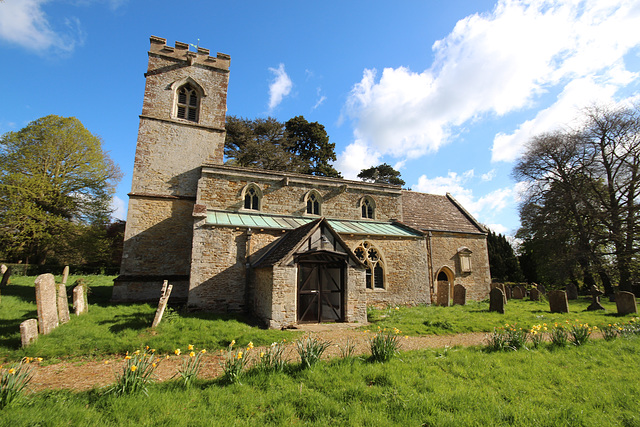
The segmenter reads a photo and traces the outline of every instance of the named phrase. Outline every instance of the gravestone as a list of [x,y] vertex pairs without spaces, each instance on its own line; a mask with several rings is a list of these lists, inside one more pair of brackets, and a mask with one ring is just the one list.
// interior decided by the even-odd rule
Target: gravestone
[[1,265],[0,266],[0,274],[4,274],[7,270],[7,266],[3,264]]
[[539,301],[540,299],[540,292],[537,287],[533,286],[529,294],[531,302],[532,301]]
[[465,305],[466,303],[466,289],[463,285],[459,284],[458,284],[454,286],[453,299],[453,305]]
[[506,288],[504,284],[501,283],[499,284],[495,287],[499,289],[502,291],[504,299],[504,303],[506,306],[507,302],[507,297]]
[[35,287],[39,330],[41,334],[47,334],[49,333],[58,326],[57,297],[56,292],[55,279],[53,275],[49,273],[46,273],[38,276],[35,281]]
[[587,308],[588,311],[602,310],[606,309],[601,305],[600,300],[600,296],[604,294],[603,292],[598,289],[595,285],[592,285],[590,289],[590,293],[592,296],[592,302]]
[[62,279],[61,283],[66,286],[69,274],[69,266],[65,266],[63,270]]
[[88,312],[88,304],[86,294],[86,286],[84,282],[80,280],[78,280],[73,290],[73,306],[75,314],[78,316],[87,312]]
[[512,293],[513,299],[523,299],[524,297],[524,293],[522,287],[518,286],[515,286],[513,289]]
[[0,282],[0,287],[4,287],[8,285],[10,277],[12,273],[12,269],[11,267],[7,267],[6,271],[3,273],[2,278]]
[[618,314],[623,315],[637,313],[637,308],[636,299],[634,294],[630,292],[623,291],[616,294],[616,305]]
[[23,321],[20,325],[21,343],[23,348],[28,346],[36,340],[38,336],[38,321],[35,319],[28,319],[30,320]]
[[537,288],[541,295],[546,295],[546,287],[542,284],[536,284],[536,288]]
[[568,300],[574,300],[578,299],[578,290],[576,285],[572,283],[570,283],[566,285],[566,295]]
[[554,290],[549,292],[548,296],[550,308],[550,313],[567,313],[569,312],[567,295],[565,291],[558,290]]
[[169,285],[167,279],[163,283],[160,300],[153,323],[152,322],[152,327],[156,327],[160,323],[171,293],[172,289],[172,285]]
[[507,286],[504,287],[505,291],[505,296],[507,301],[511,299],[513,299],[513,292],[512,287],[507,285]]
[[64,324],[70,321],[70,317],[68,300],[65,283],[61,283],[56,285],[57,295],[57,303],[58,317],[60,324]]
[[448,281],[438,281],[437,296],[437,305],[447,307],[449,306],[450,292],[450,287]]
[[504,315],[505,298],[504,294],[500,288],[496,287],[490,291],[490,305],[489,312],[498,312]]

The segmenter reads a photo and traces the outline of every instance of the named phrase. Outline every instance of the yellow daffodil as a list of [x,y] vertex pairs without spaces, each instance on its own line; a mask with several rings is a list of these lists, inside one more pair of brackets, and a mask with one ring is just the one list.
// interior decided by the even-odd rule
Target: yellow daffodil
[[243,353],[242,351],[239,351],[237,355],[237,359],[242,359]]
[[150,347],[147,345],[146,347],[145,345],[145,350],[149,350]]
[[230,344],[230,346],[231,346],[235,345],[236,341],[234,340],[232,340]]
[[193,350],[194,348],[195,347],[191,344],[188,345],[188,350]]
[[137,366],[133,365],[133,367],[132,365],[130,369],[133,373],[134,372],[137,370]]
[[263,352],[260,353],[260,358],[263,358],[265,353]]
[[179,355],[178,356],[181,354],[181,350],[179,348],[174,351],[175,355]]
[[250,341],[247,348],[249,349],[253,349],[254,347],[253,343],[251,342]]
[[195,357],[195,352],[191,351],[189,354],[189,357]]
[[152,367],[154,368],[158,365],[155,363],[156,362],[152,363]]
[[136,355],[140,354],[140,350],[137,350],[133,353]]
[[127,355],[126,357],[125,355],[125,360],[127,360],[131,359],[131,356]]
[[8,371],[9,374],[15,374],[15,370],[14,368],[10,368]]
[[203,354],[207,353],[206,352],[206,349],[202,349],[201,352]]
[[42,362],[43,360],[43,358],[39,357],[37,359],[38,362]]

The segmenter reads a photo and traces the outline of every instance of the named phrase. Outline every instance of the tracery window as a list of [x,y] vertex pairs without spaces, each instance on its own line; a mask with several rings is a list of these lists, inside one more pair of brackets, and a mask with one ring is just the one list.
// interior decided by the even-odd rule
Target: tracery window
[[254,184],[249,184],[244,188],[243,192],[244,206],[243,204],[244,209],[250,210],[254,210],[259,211],[261,206],[261,200],[262,194],[259,188]]
[[371,243],[367,241],[363,241],[354,251],[354,253],[359,260],[362,261],[366,268],[366,289],[385,289],[385,265],[378,249]]
[[372,198],[368,196],[367,196],[361,199],[361,213],[362,218],[369,219],[374,219],[375,215],[375,204]]
[[177,94],[177,106],[176,113],[177,117],[191,121],[198,122],[199,98],[197,90],[191,85],[187,83],[178,89]]
[[306,201],[307,202],[306,213],[312,215],[320,215],[320,208],[321,202],[319,194],[315,191],[311,191],[307,196]]

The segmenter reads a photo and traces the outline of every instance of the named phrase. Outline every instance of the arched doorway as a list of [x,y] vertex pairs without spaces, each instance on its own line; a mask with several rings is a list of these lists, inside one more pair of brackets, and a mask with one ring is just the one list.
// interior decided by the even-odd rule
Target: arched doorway
[[436,304],[439,306],[449,306],[450,299],[452,294],[453,284],[453,274],[449,268],[445,267],[442,267],[436,276]]

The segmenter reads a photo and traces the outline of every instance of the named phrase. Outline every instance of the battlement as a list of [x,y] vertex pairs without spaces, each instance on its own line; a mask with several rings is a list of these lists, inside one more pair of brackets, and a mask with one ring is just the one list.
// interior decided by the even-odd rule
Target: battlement
[[166,46],[166,39],[154,36],[150,36],[150,53],[176,59],[182,61],[187,61],[189,65],[198,64],[225,70],[229,70],[230,60],[229,55],[218,52],[216,57],[210,56],[210,50],[201,47],[197,47],[197,51],[193,51],[189,50],[189,44],[176,41],[174,47]]

